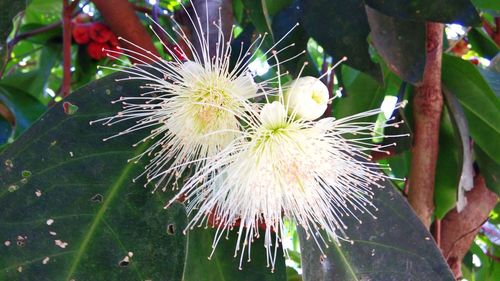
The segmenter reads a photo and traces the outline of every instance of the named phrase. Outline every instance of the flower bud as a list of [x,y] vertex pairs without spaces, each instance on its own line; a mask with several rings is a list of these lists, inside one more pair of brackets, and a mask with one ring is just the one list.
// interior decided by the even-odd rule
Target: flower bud
[[287,106],[289,114],[295,114],[296,118],[307,120],[314,120],[320,117],[326,111],[329,98],[328,88],[317,78],[306,76],[307,77],[302,77],[295,80],[290,83],[284,94],[284,102]]

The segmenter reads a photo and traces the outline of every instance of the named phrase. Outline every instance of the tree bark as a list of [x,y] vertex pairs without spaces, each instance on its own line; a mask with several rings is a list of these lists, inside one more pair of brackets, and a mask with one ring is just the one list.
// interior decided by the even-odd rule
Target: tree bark
[[[133,43],[133,45],[123,41],[119,42],[122,47],[138,52],[151,58],[148,62],[153,63],[156,61],[150,54],[159,55],[150,36],[136,15],[133,5],[127,0],[93,0],[93,2],[102,15],[105,21],[116,35],[125,39]],[[132,58],[132,62],[135,62]]]
[[424,71],[422,85],[417,87],[413,103],[414,127],[414,141],[412,149],[412,158],[410,175],[409,180],[410,187],[408,196],[409,202],[420,219],[427,228],[429,228],[434,208],[433,198],[438,151],[439,127],[443,103],[443,99],[441,89],[441,68],[443,37],[443,23],[427,23],[426,63]]
[[446,259],[456,278],[458,279],[462,276],[461,269],[462,259],[468,251],[481,226],[488,218],[490,212],[495,206],[498,200],[498,196],[487,188],[483,176],[477,175],[474,181],[474,188],[470,191],[466,193],[466,198],[468,203],[464,210],[458,213],[456,209],[449,212],[442,221],[441,230],[441,247],[443,254]]

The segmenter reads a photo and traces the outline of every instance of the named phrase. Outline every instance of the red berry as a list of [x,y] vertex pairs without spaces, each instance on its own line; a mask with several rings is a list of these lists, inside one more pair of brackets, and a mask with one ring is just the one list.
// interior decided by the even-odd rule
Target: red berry
[[111,30],[105,25],[101,23],[93,23],[90,27],[90,38],[95,41],[99,43],[103,43],[107,42],[110,38],[112,34]]
[[106,56],[113,60],[120,56],[123,52],[120,48],[119,50],[119,46],[117,46],[109,45],[109,49],[106,49],[105,52]]
[[103,50],[108,49],[109,49],[109,45],[108,44],[96,42],[93,41],[89,43],[87,47],[87,52],[90,57],[95,60],[100,60],[106,57],[106,52]]
[[111,35],[108,42],[112,47],[116,47],[119,46],[119,41],[117,37],[114,33],[111,33]]
[[472,58],[469,60],[472,64],[477,65],[479,64],[479,60],[476,58]]
[[89,30],[89,26],[86,24],[75,24],[72,30],[72,35],[74,39],[77,44],[86,44],[90,41]]

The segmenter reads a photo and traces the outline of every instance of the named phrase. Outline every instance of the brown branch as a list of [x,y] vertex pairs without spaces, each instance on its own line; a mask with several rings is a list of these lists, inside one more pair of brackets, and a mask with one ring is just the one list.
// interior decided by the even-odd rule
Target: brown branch
[[63,2],[62,20],[63,26],[63,77],[61,89],[61,94],[64,98],[69,95],[71,86],[71,46],[72,36],[71,32],[72,26],[72,21],[71,23],[73,9],[78,1],[75,1],[71,4],[68,3],[68,0],[62,0]]
[[427,22],[426,63],[424,71],[422,85],[417,87],[413,103],[414,127],[414,137],[413,141],[411,169],[409,178],[410,184],[408,198],[410,203],[417,215],[426,227],[429,228],[434,208],[433,198],[438,150],[439,127],[443,101],[441,90],[441,69],[443,34],[443,24]]
[[[133,43],[133,45],[123,41],[120,43],[123,47],[144,55],[150,59],[142,58],[148,63],[154,63],[156,60],[153,55],[159,55],[150,36],[135,13],[134,7],[128,0],[93,0],[93,2],[103,17],[105,21],[111,29],[116,35],[125,39]],[[132,59],[132,62],[137,63],[140,61]],[[129,54],[133,56],[138,56],[130,52]]]
[[466,196],[468,204],[462,212],[458,213],[456,209],[449,212],[442,221],[441,238],[441,248],[446,259],[455,276],[457,279],[461,277],[461,267],[462,259],[468,251],[481,226],[488,218],[490,211],[494,208],[497,203],[498,199],[497,195],[488,189],[482,176],[477,175],[474,180],[474,187],[471,191],[466,193]]
[[438,247],[441,247],[441,232],[442,222],[440,219],[436,219],[432,225],[431,230],[432,230],[432,234],[436,243]]

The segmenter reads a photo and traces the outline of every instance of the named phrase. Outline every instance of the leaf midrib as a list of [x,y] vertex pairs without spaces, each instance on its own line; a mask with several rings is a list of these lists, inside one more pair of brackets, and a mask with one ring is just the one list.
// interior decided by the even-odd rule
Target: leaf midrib
[[[106,198],[103,203],[101,207],[97,213],[93,222],[85,236],[79,248],[76,253],[75,258],[72,263],[65,280],[69,280],[75,272],[85,251],[86,251],[89,243],[98,226],[102,220],[106,211],[108,207],[111,203],[118,192],[118,191],[125,181],[128,175],[134,164],[128,163],[125,168],[116,181],[112,186],[109,192],[105,197]],[[142,152],[149,143],[143,143],[137,150],[138,152]]]

